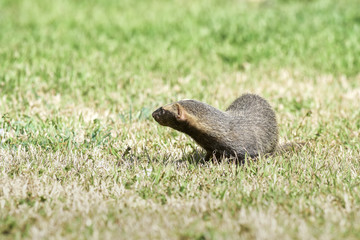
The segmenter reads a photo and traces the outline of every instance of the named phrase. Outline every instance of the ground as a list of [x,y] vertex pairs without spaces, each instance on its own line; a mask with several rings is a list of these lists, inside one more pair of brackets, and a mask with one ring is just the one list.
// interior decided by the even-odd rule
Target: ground
[[[360,16],[358,0],[286,0],[218,1],[214,0],[152,1],[14,0],[0,0],[0,239],[360,239],[360,233],[360,43]],[[300,151],[248,162],[240,166],[229,163],[203,163],[204,151],[185,135],[157,124],[151,117],[151,112],[162,105],[185,98],[199,100],[223,110],[238,96],[247,92],[256,93],[267,99],[275,109],[279,125],[281,142],[304,141],[308,143]]]

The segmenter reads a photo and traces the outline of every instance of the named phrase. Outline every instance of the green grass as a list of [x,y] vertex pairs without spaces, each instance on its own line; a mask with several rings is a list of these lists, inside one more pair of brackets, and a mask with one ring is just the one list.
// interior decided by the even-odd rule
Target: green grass
[[[247,239],[360,239],[360,233],[360,16],[358,0],[332,1],[328,0],[202,1],[136,1],[124,0],[88,1],[0,0],[0,239],[7,239]],[[151,117],[151,112],[159,106],[184,98],[193,98],[223,109],[244,92],[255,92],[267,98],[276,111],[279,124],[281,141],[308,141],[307,146],[299,152],[248,162],[244,165],[199,163],[205,154],[191,139],[170,129],[159,126]]]

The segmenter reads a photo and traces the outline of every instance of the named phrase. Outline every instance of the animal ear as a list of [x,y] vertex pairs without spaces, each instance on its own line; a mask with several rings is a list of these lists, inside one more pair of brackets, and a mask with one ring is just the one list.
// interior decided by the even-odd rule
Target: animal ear
[[179,121],[185,121],[187,119],[186,115],[186,111],[180,104],[176,103],[175,105],[176,111],[176,119]]

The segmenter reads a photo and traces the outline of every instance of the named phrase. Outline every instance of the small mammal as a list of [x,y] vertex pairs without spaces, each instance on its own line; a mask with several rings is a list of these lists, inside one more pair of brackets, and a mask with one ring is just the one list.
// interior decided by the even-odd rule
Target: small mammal
[[170,127],[186,134],[193,138],[207,152],[205,160],[209,160],[212,156],[218,159],[222,157],[233,157],[241,161],[248,157],[252,158],[261,155],[271,154],[276,151],[278,144],[278,128],[275,113],[271,106],[266,100],[259,96],[254,94],[244,94],[231,103],[229,107],[224,111],[219,110],[207,104],[194,100],[183,100],[160,107],[152,113],[153,118],[161,125]]

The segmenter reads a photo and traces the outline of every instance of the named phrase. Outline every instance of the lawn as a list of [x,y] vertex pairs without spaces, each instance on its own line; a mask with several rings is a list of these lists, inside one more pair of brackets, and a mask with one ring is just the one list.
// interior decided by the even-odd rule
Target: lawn
[[[103,0],[0,0],[0,239],[360,239],[360,0],[225,0]],[[152,119],[151,114],[157,107],[185,98],[199,100],[223,110],[237,97],[246,92],[256,93],[267,99],[276,111],[280,132],[280,143],[306,141],[306,146],[299,151],[248,162],[242,165],[202,162],[205,152],[190,138],[169,128],[162,127]]]

